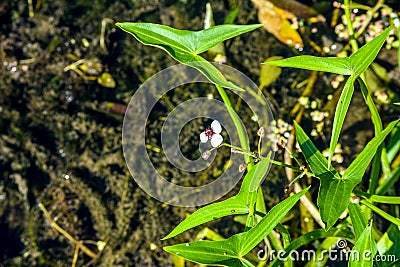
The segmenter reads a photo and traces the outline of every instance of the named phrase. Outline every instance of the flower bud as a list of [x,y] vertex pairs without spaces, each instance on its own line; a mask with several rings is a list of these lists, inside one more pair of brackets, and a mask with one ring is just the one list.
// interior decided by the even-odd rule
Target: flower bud
[[244,172],[246,170],[247,166],[245,163],[243,163],[239,165],[239,172]]
[[265,131],[264,127],[260,127],[257,133],[258,136],[263,137],[264,137],[265,133]]
[[206,160],[210,157],[211,153],[211,151],[210,150],[206,150],[206,151],[202,153],[202,157],[205,161]]

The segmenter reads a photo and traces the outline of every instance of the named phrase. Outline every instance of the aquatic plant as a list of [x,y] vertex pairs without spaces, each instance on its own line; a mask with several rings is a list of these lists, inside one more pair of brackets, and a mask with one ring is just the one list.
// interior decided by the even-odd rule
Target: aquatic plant
[[[204,143],[211,139],[212,149],[227,145],[232,147],[232,152],[243,154],[247,172],[237,194],[220,202],[207,205],[194,212],[171,231],[164,239],[170,239],[190,229],[221,217],[235,215],[245,224],[244,231],[221,240],[200,240],[164,247],[165,251],[197,263],[222,266],[263,266],[265,258],[257,257],[253,254],[255,248],[268,236],[273,240],[282,253],[272,261],[271,266],[277,266],[285,261],[285,266],[292,266],[294,259],[290,257],[291,252],[317,239],[325,239],[324,245],[334,238],[337,249],[346,249],[348,240],[354,244],[352,251],[365,255],[370,252],[369,257],[349,258],[349,266],[372,266],[379,261],[379,257],[396,255],[389,264],[395,264],[400,253],[397,247],[400,237],[400,220],[378,206],[382,203],[392,205],[400,205],[400,197],[386,195],[390,186],[398,180],[400,173],[399,167],[391,167],[393,157],[388,155],[397,154],[400,148],[397,144],[399,139],[399,119],[393,121],[384,126],[364,78],[365,73],[377,55],[394,26],[391,26],[359,49],[355,40],[351,41],[354,53],[348,57],[317,57],[305,55],[265,62],[264,64],[334,73],[347,76],[347,80],[337,103],[334,115],[328,159],[316,147],[298,122],[294,121],[295,135],[301,152],[307,163],[307,167],[300,163],[299,159],[295,158],[297,166],[289,165],[272,159],[270,154],[262,156],[260,144],[257,152],[251,151],[248,143],[245,139],[245,130],[234,110],[226,93],[226,89],[241,91],[247,90],[226,79],[217,68],[203,58],[200,54],[228,39],[256,29],[263,25],[222,25],[195,32],[175,29],[159,24],[123,22],[116,25],[131,34],[143,44],[157,47],[165,51],[177,61],[196,69],[215,85],[233,120],[240,139],[240,147],[234,147],[228,144],[222,143],[221,125],[214,121],[210,128],[200,134],[200,140]],[[342,174],[332,162],[346,115],[351,102],[357,81],[369,109],[374,127],[374,136]],[[267,212],[261,185],[271,163],[288,168],[298,173],[298,177],[290,181],[290,185],[295,184],[294,193]],[[308,211],[322,227],[302,234],[296,240],[291,240],[290,230],[284,227],[282,221],[299,200],[307,207]],[[306,176],[312,177],[319,180],[317,204],[318,210],[313,209],[313,205],[309,190],[314,186],[301,187],[296,180]],[[390,234],[379,234],[377,226],[372,219],[372,211],[388,220]],[[367,174],[369,177],[368,191],[363,191],[357,187]],[[322,250],[318,250],[318,257],[327,261]],[[262,138],[266,131],[261,127],[257,135]],[[202,158],[207,159],[210,155],[207,150]],[[391,134],[389,146],[384,141]],[[371,172],[366,171],[372,160]],[[381,167],[384,172],[380,183]],[[334,250],[331,242],[327,249]],[[212,140],[218,134],[218,140]],[[390,241],[396,245],[389,246]],[[317,262],[315,256],[311,261]],[[351,232],[346,226],[351,226]]]

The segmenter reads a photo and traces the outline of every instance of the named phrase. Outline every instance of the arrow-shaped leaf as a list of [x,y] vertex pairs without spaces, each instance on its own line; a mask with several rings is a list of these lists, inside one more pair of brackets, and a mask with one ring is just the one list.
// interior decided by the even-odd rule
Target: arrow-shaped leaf
[[199,241],[164,247],[165,251],[178,255],[192,261],[203,264],[230,266],[254,266],[243,257],[260,242],[274,228],[287,213],[309,189],[309,187],[300,192],[291,196],[272,208],[268,214],[254,227],[247,232],[236,234],[225,240],[217,241]]
[[375,58],[393,27],[389,27],[377,37],[372,40],[362,47],[355,53],[352,56],[344,58],[332,57],[319,57],[304,55],[278,60],[264,62],[263,64],[267,64],[282,67],[289,67],[333,73],[344,75],[351,75],[357,77],[366,70]]
[[333,123],[332,129],[332,133],[330,143],[328,163],[328,166],[330,166],[332,157],[336,148],[341,130],[344,122],[347,111],[351,101],[354,90],[354,84],[355,78],[352,76],[348,78],[348,79],[344,87],[336,107]]
[[373,138],[366,146],[353,162],[352,162],[343,175],[343,178],[347,180],[351,180],[357,183],[361,181],[364,173],[370,162],[374,156],[380,144],[384,141],[387,136],[396,126],[400,122],[399,118],[398,120],[392,122],[378,135]]
[[179,30],[163,25],[148,23],[140,23],[125,22],[115,24],[125,31],[131,34],[141,43],[159,48],[165,51],[177,61],[195,68],[208,78],[210,81],[223,87],[243,91],[241,88],[226,80],[222,73],[198,54],[204,52],[227,39],[237,36],[246,32],[251,31],[262,26],[261,24],[251,25],[222,25],[208,28],[204,30],[198,31]]
[[320,71],[339,74],[344,75],[349,75],[353,74],[351,67],[349,58],[329,57],[318,57],[306,55],[298,56],[289,58],[278,60],[267,61],[262,64],[272,65],[282,67],[290,67],[311,70]]
[[241,238],[240,234],[235,235],[228,239],[219,241],[210,241],[206,240],[186,243],[169,246],[162,248],[169,253],[178,255],[188,260],[202,264],[216,265],[221,266],[245,266],[241,262],[238,257],[239,253],[238,249],[240,246]]
[[296,137],[305,158],[315,176],[320,179],[320,185],[317,202],[321,214],[321,218],[326,225],[326,229],[328,229],[335,223],[347,206],[349,201],[351,192],[354,186],[342,179],[335,169],[331,165],[328,169],[328,161],[315,146],[299,125],[295,121]]
[[312,70],[334,73],[351,76],[346,83],[336,108],[329,151],[328,167],[330,166],[332,157],[334,153],[348,108],[354,91],[354,82],[361,73],[363,73],[374,60],[393,27],[389,27],[377,37],[372,40],[362,47],[355,53],[351,56],[346,58],[324,57],[304,56],[299,56],[280,60],[264,62],[264,64],[268,64],[283,67],[291,67]]
[[[269,158],[265,158],[255,165],[252,168],[245,176],[240,190],[237,195],[223,201],[205,206],[196,211],[183,221],[176,227],[163,239],[171,238],[187,230],[202,224],[225,216],[243,214],[249,213],[249,208],[254,205],[250,205],[249,201],[254,200],[257,193],[257,190],[250,190],[254,187],[257,187],[264,176],[269,164]],[[257,186],[253,184],[257,182]],[[254,197],[250,197],[250,195],[254,195]]]
[[355,76],[357,77],[367,69],[369,65],[373,62],[384,43],[387,37],[389,36],[390,32],[393,28],[393,26],[389,27],[378,36],[366,44],[362,47],[350,57],[350,64]]
[[376,150],[388,134],[389,134],[399,121],[398,120],[391,123],[377,136],[371,140],[357,158],[351,164],[342,177],[338,174],[332,166],[328,167],[328,162],[318,149],[315,146],[299,125],[295,122],[296,133],[296,137],[302,151],[309,165],[311,170],[320,180],[320,185],[317,202],[320,209],[321,217],[326,224],[328,230],[337,220],[349,204],[351,192],[357,184],[361,182],[364,173],[369,163],[375,154]]
[[237,195],[223,201],[211,204],[201,208],[196,211],[188,217],[172,230],[163,240],[171,238],[187,230],[195,227],[202,224],[225,216],[242,214],[246,214],[249,212],[249,208],[244,202],[242,197]]
[[262,241],[265,236],[268,235],[298,201],[309,189],[311,187],[307,187],[298,193],[291,196],[272,208],[264,218],[255,226],[246,232],[242,233],[242,240],[240,250],[240,255],[245,255],[251,251],[258,243]]

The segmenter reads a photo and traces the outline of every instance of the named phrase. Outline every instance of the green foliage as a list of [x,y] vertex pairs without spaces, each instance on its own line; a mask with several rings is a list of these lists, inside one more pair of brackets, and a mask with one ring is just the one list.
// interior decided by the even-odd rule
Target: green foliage
[[137,40],[146,45],[157,47],[165,51],[172,57],[179,62],[195,68],[203,74],[212,82],[223,87],[243,91],[241,88],[226,80],[225,78],[214,66],[199,55],[225,40],[226,40],[261,27],[262,25],[258,24],[254,25],[224,25],[212,27],[197,32],[184,30],[178,30],[167,26],[149,23],[135,23],[125,22],[116,24],[121,29],[133,35]]
[[[377,248],[379,252],[380,255],[386,255],[384,256],[393,255],[400,255],[400,243],[397,241],[400,240],[400,227],[393,224],[391,224],[388,229],[383,235],[377,243]],[[385,265],[384,263],[383,266],[389,266],[393,263],[388,261]],[[400,260],[397,256],[397,265]],[[391,265],[394,266],[396,265]]]
[[331,163],[331,160],[338,141],[340,132],[354,91],[354,82],[358,76],[362,74],[374,60],[393,27],[388,27],[384,32],[361,48],[351,56],[346,58],[324,58],[308,56],[300,56],[274,61],[268,61],[263,63],[283,67],[291,67],[312,70],[335,73],[345,75],[350,75],[341,95],[338,104],[336,108],[331,140],[329,151],[328,167]]
[[[247,215],[244,231],[222,240],[213,241],[209,240],[191,242],[164,247],[164,250],[194,262],[202,264],[230,266],[254,266],[254,259],[250,253],[281,221],[307,191],[309,187],[289,197],[275,206],[264,216],[265,206],[260,185],[271,163],[291,168],[301,172],[299,178],[307,174],[320,180],[317,202],[322,220],[325,224],[325,229],[318,229],[304,234],[292,241],[288,230],[281,225],[277,228],[284,234],[283,246],[279,238],[275,240],[278,247],[284,248],[286,255],[292,250],[318,239],[332,237],[340,237],[355,242],[354,249],[362,253],[366,251],[377,253],[377,247],[372,234],[372,226],[368,224],[369,214],[364,214],[359,203],[350,203],[351,195],[355,194],[364,198],[360,203],[396,225],[400,225],[399,220],[375,206],[372,202],[391,204],[399,204],[399,197],[374,195],[375,189],[379,192],[386,192],[389,186],[396,182],[400,173],[398,169],[391,170],[390,163],[399,151],[398,130],[393,134],[389,145],[388,156],[382,152],[382,162],[389,176],[382,185],[378,186],[381,153],[385,145],[385,139],[398,126],[399,120],[392,121],[383,129],[381,118],[366,85],[361,77],[377,56],[392,28],[391,26],[373,40],[369,42],[349,57],[344,58],[303,56],[265,62],[265,64],[281,67],[289,67],[340,74],[348,77],[336,107],[330,143],[328,160],[324,157],[298,123],[294,122],[296,137],[311,173],[303,168],[298,168],[274,161],[269,156],[264,158],[249,151],[249,144],[244,138],[244,130],[224,88],[243,90],[225,79],[219,71],[199,54],[228,39],[258,28],[262,25],[223,25],[196,32],[184,30],[177,30],[166,26],[147,23],[117,23],[118,27],[131,34],[143,44],[157,47],[165,51],[177,61],[197,69],[215,84],[233,119],[238,130],[248,169],[238,194],[223,201],[200,208],[174,228],[164,239],[172,238],[183,232],[210,221],[229,215]],[[342,175],[332,166],[331,162],[354,91],[354,84],[356,80],[360,83],[361,91],[370,111],[375,130],[375,137],[370,141]],[[360,183],[374,157],[371,174],[371,194],[354,189]],[[354,234],[345,230],[341,226],[333,227],[348,207]],[[348,266],[372,266],[373,259],[364,259],[357,261],[351,260]],[[271,266],[279,266],[281,259],[276,259]],[[389,241],[383,239],[382,243]]]
[[316,177],[320,179],[320,185],[318,197],[318,205],[320,209],[322,219],[326,224],[327,229],[334,225],[338,219],[348,206],[351,193],[356,185],[361,182],[364,172],[375,154],[378,147],[397,124],[400,120],[396,120],[388,125],[386,129],[377,136],[371,140],[357,158],[353,161],[345,172],[342,177],[337,172],[332,166],[328,167],[328,162],[319,150],[315,146],[299,125],[295,121],[296,136],[303,154],[312,171]]
[[367,225],[361,234],[356,243],[353,249],[353,251],[358,252],[351,255],[353,256],[350,256],[349,263],[348,267],[372,267],[373,265],[373,259],[376,252],[376,245],[372,235],[371,225]]
[[[269,164],[269,159],[264,159],[253,167],[246,175],[244,179],[240,190],[238,194],[224,201],[208,205],[198,210],[183,221],[169,234],[164,239],[171,238],[187,230],[202,224],[225,216],[243,214],[248,214],[250,211],[250,207],[253,206],[259,185],[259,182],[263,179]],[[257,185],[255,186],[253,181],[257,181]]]
[[293,206],[297,203],[301,196],[305,194],[309,189],[308,187],[300,192],[286,199],[271,209],[270,211],[258,224],[248,231],[234,235],[225,240],[217,241],[200,241],[164,247],[166,251],[179,255],[185,258],[198,263],[231,266],[253,266],[244,256],[250,252],[265,236],[267,236]]
[[349,207],[349,213],[354,230],[355,236],[357,240],[358,240],[368,223],[359,204],[357,203],[350,203],[348,209]]

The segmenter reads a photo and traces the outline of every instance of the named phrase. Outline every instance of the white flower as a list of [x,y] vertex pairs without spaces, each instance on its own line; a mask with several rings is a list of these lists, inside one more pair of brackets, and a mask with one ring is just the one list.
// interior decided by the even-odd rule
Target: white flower
[[211,128],[208,128],[200,134],[200,140],[202,143],[206,143],[209,139],[211,143],[211,144],[213,147],[217,147],[223,142],[223,138],[221,134],[220,134],[222,130],[221,124],[216,120],[214,120],[211,124]]

